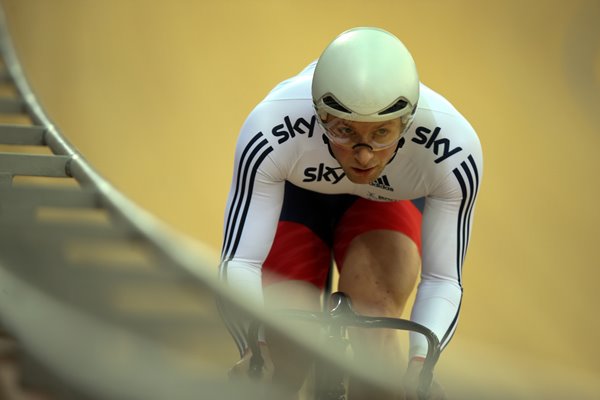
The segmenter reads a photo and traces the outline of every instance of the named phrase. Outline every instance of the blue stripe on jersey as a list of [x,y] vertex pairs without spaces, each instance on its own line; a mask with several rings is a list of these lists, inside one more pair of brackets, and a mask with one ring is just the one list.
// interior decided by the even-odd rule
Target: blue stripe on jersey
[[217,297],[216,303],[218,311],[227,329],[231,335],[235,342],[237,347],[240,354],[240,358],[243,357],[244,351],[248,347],[247,336],[246,331],[242,323],[236,323],[238,319],[227,304],[227,303]]
[[[237,172],[237,176],[234,194],[227,217],[222,254],[222,261],[220,275],[221,280],[227,281],[228,261],[234,256],[241,239],[244,225],[250,206],[255,177],[262,162],[273,149],[264,137],[261,131],[251,139],[243,150]],[[246,331],[243,323],[228,306],[221,301],[217,301],[218,309],[227,328],[236,343],[241,357],[247,346]]]
[[[255,165],[253,166],[250,178],[249,179],[249,186],[247,199],[244,203],[244,208],[242,214],[241,219],[239,223],[240,228],[243,227],[250,207],[251,197],[254,186],[256,174],[259,166],[262,162],[273,149],[272,147],[269,147],[259,155]],[[237,250],[241,237],[242,233],[242,229],[239,229],[238,233],[235,240],[233,247],[231,250],[231,258]]]
[[232,202],[229,211],[226,224],[225,237],[222,252],[222,260],[231,259],[234,255],[242,235],[243,227],[250,205],[255,176],[260,165],[264,158],[274,149],[268,143],[261,132],[258,132],[246,146],[242,153],[237,173],[236,185]]
[[453,320],[452,321],[449,328],[446,332],[442,339],[440,341],[440,345],[442,349],[447,345],[454,334],[454,333],[456,329],[459,315],[461,306],[462,304],[462,286],[461,288],[461,300],[459,304],[458,308]]
[[467,190],[465,181],[458,168],[453,170],[454,175],[457,179],[462,191],[462,197],[458,215],[457,234],[457,242],[456,261],[457,275],[459,282],[459,286],[461,283],[461,272],[463,248],[462,246],[463,236],[462,237],[463,232],[462,227],[463,225],[465,204],[466,202]]
[[[468,159],[468,163],[464,161],[456,168],[453,171],[461,189],[462,197],[458,215],[457,230],[456,268],[459,287],[462,294],[462,268],[466,255],[469,239],[472,213],[479,186],[479,174],[473,157],[469,154]],[[455,331],[460,311],[460,303],[456,314],[450,326],[441,340],[440,343],[443,349],[447,345]]]
[[477,167],[472,156],[470,154],[468,157],[469,164],[462,162],[459,167],[455,168],[453,172],[461,188],[462,198],[458,214],[457,233],[457,252],[456,261],[457,275],[459,280],[459,284],[462,284],[462,268],[468,245],[472,213],[479,185],[479,176]]
[[425,206],[426,200],[425,196],[420,198],[410,200],[420,212],[422,214],[423,214]]
[[[465,174],[468,181],[468,199],[466,203],[466,210],[462,221],[462,234],[461,238],[462,242],[461,263],[457,270],[460,272],[459,281],[462,282],[462,266],[465,260],[469,237],[470,222],[470,218],[471,212],[474,202],[474,185],[473,176],[468,168],[466,162],[462,162],[461,166]],[[464,192],[463,197],[464,199],[465,194]]]

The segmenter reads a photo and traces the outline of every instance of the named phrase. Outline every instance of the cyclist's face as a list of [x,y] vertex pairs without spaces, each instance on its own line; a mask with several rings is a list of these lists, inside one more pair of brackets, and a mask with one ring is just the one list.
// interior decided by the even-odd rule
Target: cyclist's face
[[339,144],[330,139],[331,150],[351,182],[362,184],[369,184],[378,178],[396,150],[396,144],[375,151],[369,143],[380,139],[381,136],[390,134],[398,137],[402,131],[402,124],[399,118],[382,122],[361,122],[344,120],[329,115],[326,122],[328,127],[333,127],[352,136],[352,145],[344,144]]

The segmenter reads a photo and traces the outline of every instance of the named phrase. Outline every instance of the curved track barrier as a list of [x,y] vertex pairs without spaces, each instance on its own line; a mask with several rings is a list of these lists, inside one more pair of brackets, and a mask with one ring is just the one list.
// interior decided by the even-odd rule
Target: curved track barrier
[[238,398],[242,391],[253,398],[251,389],[231,384],[225,380],[222,351],[232,345],[213,305],[217,294],[227,297],[213,277],[215,261],[188,245],[187,241],[138,208],[103,179],[62,135],[46,115],[30,88],[13,49],[3,15],[0,24],[0,54],[2,58],[0,112],[0,323],[13,341],[6,339],[11,351],[18,347],[18,385],[57,399],[169,399],[206,398]]

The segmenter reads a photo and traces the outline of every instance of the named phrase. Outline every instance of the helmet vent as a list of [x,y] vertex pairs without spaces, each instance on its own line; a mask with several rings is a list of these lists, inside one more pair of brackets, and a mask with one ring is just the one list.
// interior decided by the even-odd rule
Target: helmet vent
[[337,102],[332,96],[327,96],[323,98],[323,103],[329,107],[330,107],[336,110],[350,114],[351,114],[351,111],[350,111]]
[[390,114],[403,109],[408,105],[407,101],[401,99],[388,108],[378,113],[378,115],[383,115]]

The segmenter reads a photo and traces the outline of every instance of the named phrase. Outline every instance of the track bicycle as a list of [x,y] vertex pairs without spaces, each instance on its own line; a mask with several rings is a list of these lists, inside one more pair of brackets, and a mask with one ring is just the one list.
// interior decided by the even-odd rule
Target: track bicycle
[[[431,330],[418,323],[405,319],[385,317],[373,317],[361,315],[353,311],[350,298],[344,292],[336,292],[329,295],[329,307],[321,312],[302,310],[285,310],[278,312],[282,317],[300,321],[305,321],[317,323],[326,329],[326,345],[340,354],[344,353],[350,344],[347,335],[347,327],[372,328],[386,328],[416,332],[424,335],[428,343],[428,348],[423,367],[420,373],[417,394],[419,399],[427,399],[433,378],[433,370],[441,352],[438,338]],[[345,374],[336,368],[320,368],[316,364],[315,400],[346,400]],[[249,346],[252,352],[249,373],[250,377],[256,379],[260,378],[264,363],[258,341],[258,333],[262,323],[254,321],[249,325],[248,338]]]

